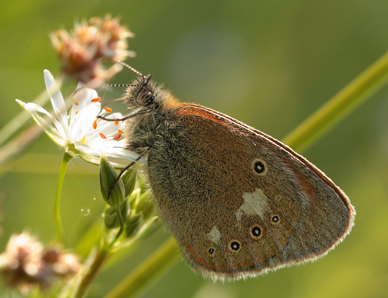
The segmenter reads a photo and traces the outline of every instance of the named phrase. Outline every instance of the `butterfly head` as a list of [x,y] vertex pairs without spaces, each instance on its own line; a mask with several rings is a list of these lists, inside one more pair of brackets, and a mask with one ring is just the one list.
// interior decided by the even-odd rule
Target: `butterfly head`
[[139,73],[137,77],[127,88],[124,95],[128,109],[133,111],[127,118],[126,123],[126,138],[129,148],[134,149],[141,147],[152,147],[154,140],[158,137],[156,133],[157,129],[165,129],[164,125],[161,124],[170,110],[175,107],[181,105],[164,87],[153,82],[152,75],[145,76]]
[[168,110],[171,105],[175,101],[171,93],[166,90],[162,86],[155,84],[152,79],[152,75],[139,75],[129,86],[126,90],[125,95],[127,105],[129,109],[134,110],[140,110],[144,109],[152,111],[159,110]]
[[144,107],[150,109],[155,105],[155,85],[152,80],[152,75],[145,76],[139,75],[129,86],[126,90],[125,95],[127,105],[129,109],[135,109]]

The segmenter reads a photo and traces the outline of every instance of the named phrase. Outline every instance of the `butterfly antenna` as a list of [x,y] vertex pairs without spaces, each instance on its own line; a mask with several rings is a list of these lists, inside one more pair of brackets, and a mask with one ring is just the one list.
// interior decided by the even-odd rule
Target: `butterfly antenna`
[[[138,84],[119,84],[113,83],[115,84],[104,84],[104,87],[137,87],[140,85]],[[148,76],[146,77],[142,77],[145,78],[146,78],[148,83],[148,80],[149,82]]]
[[126,68],[130,70],[139,76],[143,77],[144,78],[145,76],[134,68],[123,62],[114,58],[110,58],[112,59],[108,59],[116,63],[120,64]]
[[133,85],[129,84],[119,84],[113,83],[115,84],[104,84],[105,87],[129,87]]

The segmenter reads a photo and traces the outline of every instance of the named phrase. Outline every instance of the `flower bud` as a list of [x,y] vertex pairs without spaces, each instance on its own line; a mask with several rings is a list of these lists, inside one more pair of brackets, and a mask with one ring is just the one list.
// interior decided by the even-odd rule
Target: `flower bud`
[[141,235],[139,238],[140,239],[144,239],[150,236],[155,232],[161,227],[161,223],[158,220],[158,216],[153,216],[155,217],[152,217],[147,220],[142,228]]
[[[108,229],[113,229],[119,227],[120,227],[120,221],[119,219],[115,208],[108,205],[107,205],[105,209],[103,214],[105,227]],[[129,209],[129,203],[127,200],[121,207],[121,216],[123,219],[127,218]]]
[[137,173],[136,171],[132,169],[133,170],[127,170],[122,176],[122,180],[124,184],[125,188],[125,197],[131,195],[135,188],[137,177]]
[[140,229],[143,225],[143,222],[142,215],[134,212],[131,212],[131,213],[127,218],[125,227],[126,237],[130,237],[134,236],[138,233]]
[[115,210],[120,210],[125,201],[125,187],[123,181],[120,179],[118,179],[118,175],[116,171],[105,156],[102,154],[100,162],[100,184],[102,195],[105,201],[111,206],[115,208]]

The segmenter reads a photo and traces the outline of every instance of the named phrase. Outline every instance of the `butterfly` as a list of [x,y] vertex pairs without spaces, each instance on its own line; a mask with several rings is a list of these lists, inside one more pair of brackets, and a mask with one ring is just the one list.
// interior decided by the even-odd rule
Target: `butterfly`
[[145,76],[128,66],[138,76],[128,87],[124,95],[127,106],[133,112],[126,118],[125,135],[128,148],[146,157],[147,161],[144,172],[152,191],[160,216],[177,241],[185,258],[194,269],[214,279],[230,280],[253,276],[285,266],[314,260],[326,254],[348,235],[354,223],[355,211],[348,198],[323,172],[289,147],[274,138],[231,117],[200,105],[179,102],[169,91],[153,82],[151,75]]

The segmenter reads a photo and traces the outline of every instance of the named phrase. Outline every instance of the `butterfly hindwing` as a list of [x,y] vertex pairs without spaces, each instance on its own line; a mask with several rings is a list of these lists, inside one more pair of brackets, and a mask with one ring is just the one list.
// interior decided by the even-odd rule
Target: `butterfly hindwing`
[[246,275],[253,275],[269,269],[314,258],[324,253],[346,234],[349,228],[350,219],[346,196],[322,173],[311,164],[279,142],[227,116],[196,105],[183,105],[169,112],[165,120],[166,126],[156,133],[161,136],[155,143],[148,157],[148,174],[158,207],[162,217],[178,241],[189,262],[204,273],[220,278],[236,278]]

